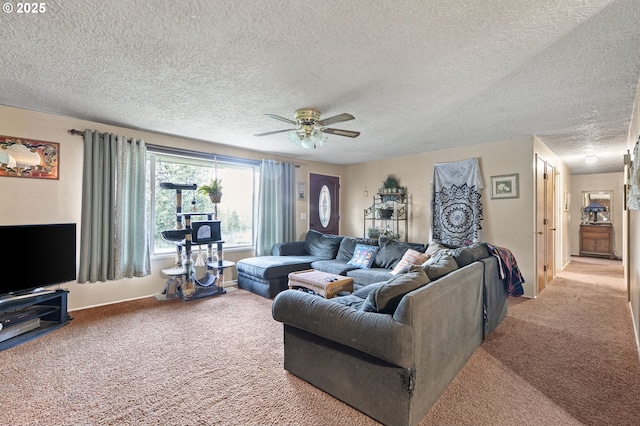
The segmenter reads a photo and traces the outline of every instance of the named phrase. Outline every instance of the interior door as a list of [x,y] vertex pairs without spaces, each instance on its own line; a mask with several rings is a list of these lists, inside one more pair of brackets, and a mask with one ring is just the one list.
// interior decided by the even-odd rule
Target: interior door
[[540,294],[544,289],[546,285],[546,268],[545,264],[546,258],[546,253],[545,248],[546,242],[545,223],[544,225],[545,213],[545,192],[546,188],[545,175],[546,162],[538,156],[536,159],[536,244],[536,270],[537,294]]
[[339,178],[334,176],[329,176],[310,173],[309,208],[309,228],[327,234],[339,235]]
[[536,266],[537,294],[540,294],[545,288],[549,281],[553,280],[554,272],[555,222],[555,176],[554,167],[542,158],[536,155]]
[[545,257],[546,273],[546,281],[545,285],[555,277],[554,269],[556,228],[555,225],[555,201],[556,197],[555,190],[555,168],[547,162],[546,167],[546,175],[547,175],[545,191],[545,200],[546,238],[545,245],[546,253]]

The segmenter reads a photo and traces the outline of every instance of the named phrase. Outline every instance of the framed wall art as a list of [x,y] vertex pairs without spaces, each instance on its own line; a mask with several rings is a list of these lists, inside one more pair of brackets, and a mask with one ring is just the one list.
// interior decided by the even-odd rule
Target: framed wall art
[[498,199],[519,198],[519,174],[511,174],[507,175],[491,176],[491,199]]
[[7,136],[0,136],[0,176],[31,178],[46,179],[59,179],[59,159],[60,143],[25,139]]

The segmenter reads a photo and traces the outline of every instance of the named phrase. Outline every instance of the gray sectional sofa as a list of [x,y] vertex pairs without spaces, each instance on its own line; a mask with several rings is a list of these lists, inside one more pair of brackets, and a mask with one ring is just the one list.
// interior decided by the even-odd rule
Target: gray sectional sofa
[[[252,257],[237,262],[238,286],[267,298],[273,298],[280,292],[288,288],[288,273],[312,268],[320,271],[338,274],[354,278],[354,289],[374,283],[387,280],[391,277],[390,273],[401,259],[408,248],[423,252],[427,249],[426,244],[399,242],[383,237],[378,239],[358,238],[346,236],[329,235],[310,230],[306,235],[304,241],[282,243],[274,245],[271,256]],[[379,250],[376,254],[372,267],[364,269],[349,264],[357,244],[378,246]]]
[[506,315],[508,294],[500,277],[498,260],[479,245],[471,248],[452,249],[433,244],[429,248],[437,263],[451,263],[449,257],[455,257],[458,268],[431,269],[414,265],[406,267],[398,274],[378,283],[360,286],[353,294],[327,299],[296,290],[286,290],[276,295],[272,307],[273,317],[284,324],[284,368],[288,371],[386,425],[416,425],[439,397],[484,339]]

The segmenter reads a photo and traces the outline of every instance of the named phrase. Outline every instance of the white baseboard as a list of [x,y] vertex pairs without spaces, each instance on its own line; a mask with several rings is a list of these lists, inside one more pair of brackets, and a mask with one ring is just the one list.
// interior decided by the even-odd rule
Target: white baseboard
[[[72,312],[78,310],[82,310],[96,307],[105,306],[113,304],[136,300],[143,299],[151,297],[155,297],[159,294],[155,293],[153,294],[145,295],[132,298],[119,300],[86,306],[78,308],[70,309],[69,308],[68,312]],[[223,283],[223,288],[232,287],[237,287],[237,280],[230,280]]]
[[636,322],[634,317],[634,313],[631,304],[631,302],[629,302],[629,307],[634,331],[634,335],[639,359],[640,362],[640,331],[636,326]]

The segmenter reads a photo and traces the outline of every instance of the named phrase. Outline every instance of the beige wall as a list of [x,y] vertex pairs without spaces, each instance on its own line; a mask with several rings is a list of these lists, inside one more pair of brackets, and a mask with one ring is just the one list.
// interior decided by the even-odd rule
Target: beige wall
[[614,244],[616,256],[622,257],[623,233],[623,223],[624,196],[623,191],[624,185],[623,172],[615,173],[573,175],[572,180],[571,197],[572,201],[570,212],[571,219],[569,223],[570,233],[571,251],[572,255],[579,255],[579,227],[581,223],[581,211],[583,195],[583,191],[613,191],[612,208],[612,217],[611,221],[614,229]]
[[[409,241],[428,243],[430,234],[431,212],[431,185],[434,163],[455,161],[478,157],[485,187],[483,191],[484,241],[509,248],[516,258],[525,279],[525,295],[535,297],[534,183],[533,167],[535,150],[546,148],[538,142],[534,145],[534,137],[503,141],[485,143],[462,148],[457,148],[393,158],[379,161],[350,165],[345,168],[342,195],[342,229],[344,234],[360,236],[364,235],[363,211],[372,204],[372,197],[387,174],[395,174],[410,195]],[[520,197],[515,199],[491,199],[490,176],[519,173]],[[565,167],[553,154],[548,154],[559,166],[564,173]],[[366,189],[368,196],[364,196]]]
[[[254,151],[244,150],[222,145],[145,132],[65,117],[0,106],[0,134],[10,136],[59,142],[61,146],[60,181],[49,181],[13,178],[0,178],[0,199],[8,201],[0,204],[0,224],[80,222],[82,169],[82,138],[66,133],[70,128],[109,131],[145,139],[149,143],[254,159],[269,158],[292,161],[301,166],[296,171],[297,181],[308,185],[309,173],[317,173],[338,176],[341,180],[341,234],[363,236],[363,210],[372,203],[372,196],[388,174],[395,173],[411,195],[409,237],[411,241],[428,242],[431,222],[431,184],[434,164],[478,157],[485,188],[483,192],[484,220],[483,224],[485,241],[508,248],[513,252],[525,278],[525,295],[535,298],[534,179],[534,160],[536,152],[541,151],[559,165],[558,170],[563,171],[564,167],[536,138],[529,137],[399,157],[367,163],[339,166],[267,155]],[[70,290],[70,308],[75,309],[157,294],[163,289],[165,281],[160,275],[161,269],[171,266],[172,258],[157,258],[152,260],[152,274],[147,277],[105,283],[85,284],[70,283],[64,286]],[[491,200],[490,176],[519,173],[520,198]],[[301,239],[308,228],[308,221],[300,217],[308,212],[308,198],[296,201],[297,233]],[[253,255],[252,251],[225,251],[225,258],[234,261]],[[560,253],[564,253],[565,240],[559,237]]]
[[[56,142],[60,144],[60,180],[48,180],[0,177],[0,225],[74,222],[80,226],[83,149],[82,137],[69,135],[66,130],[74,128],[80,130],[87,128],[144,139],[147,143],[222,154],[257,160],[264,158],[276,159],[295,162],[301,166],[296,170],[297,181],[308,183],[308,173],[321,173],[342,177],[343,167],[269,155],[255,151],[244,150],[222,145],[145,132],[65,117],[0,106],[0,135]],[[160,274],[160,270],[172,266],[172,257],[152,258],[152,273],[148,277],[89,284],[68,283],[62,286],[70,290],[69,305],[71,310],[157,294],[164,288],[165,280]],[[302,235],[307,228],[307,221],[300,219],[302,213],[307,213],[307,199],[296,201],[298,234]],[[56,247],[38,248],[25,246],[24,252],[16,251],[17,256],[34,256],[34,266],[37,265],[37,255],[46,255],[46,251]],[[234,261],[253,255],[253,250],[225,251],[225,258]],[[226,280],[235,278],[235,272],[225,275]]]

